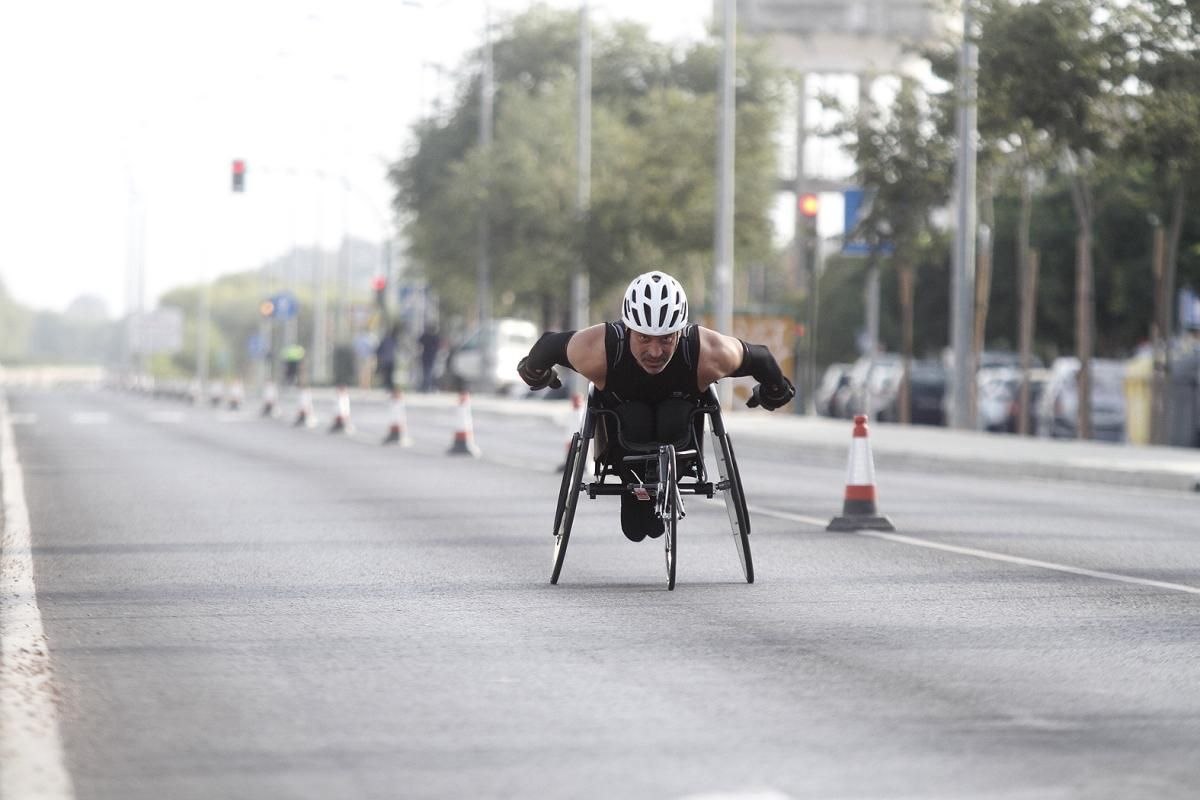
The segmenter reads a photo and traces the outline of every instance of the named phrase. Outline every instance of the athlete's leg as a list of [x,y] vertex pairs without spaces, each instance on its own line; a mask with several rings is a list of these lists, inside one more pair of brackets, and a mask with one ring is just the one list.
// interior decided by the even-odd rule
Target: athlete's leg
[[[655,514],[653,502],[640,500],[628,492],[621,496],[621,517],[622,529],[626,537],[632,541],[641,541],[648,535],[654,537],[661,535],[664,526]],[[654,441],[654,411],[650,405],[642,402],[629,402],[617,406],[615,410],[619,419],[622,439],[631,443],[649,443]],[[632,472],[621,460],[628,453],[615,441],[610,440],[609,444],[611,456],[621,478],[628,483],[637,479]]]

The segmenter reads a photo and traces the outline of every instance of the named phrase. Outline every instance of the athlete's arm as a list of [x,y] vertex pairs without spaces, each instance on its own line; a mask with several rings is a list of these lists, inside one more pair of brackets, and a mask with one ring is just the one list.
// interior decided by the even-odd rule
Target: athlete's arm
[[605,326],[601,324],[580,331],[550,332],[544,333],[518,365],[518,374],[531,388],[540,389],[549,386],[556,388],[561,385],[554,367],[559,365],[572,369],[588,378],[602,388],[606,369],[606,357],[604,340]]
[[701,392],[718,379],[730,376],[741,366],[745,353],[743,343],[738,339],[704,327],[699,327],[700,341],[700,353],[698,369],[698,382]]
[[567,345],[567,354],[573,369],[593,383],[599,389],[604,389],[607,371],[606,332],[606,325],[601,323],[576,332]]
[[752,376],[759,382],[747,404],[752,407],[760,405],[767,410],[775,410],[788,402],[794,397],[795,391],[790,381],[783,374],[775,358],[764,345],[753,344],[701,327],[701,348],[698,381],[702,390],[714,381],[724,377]]

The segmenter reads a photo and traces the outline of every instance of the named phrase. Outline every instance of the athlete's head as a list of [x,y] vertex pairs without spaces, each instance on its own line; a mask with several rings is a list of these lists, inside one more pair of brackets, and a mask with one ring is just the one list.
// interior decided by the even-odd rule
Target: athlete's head
[[639,365],[649,374],[657,374],[663,370],[673,355],[679,339],[679,333],[688,323],[688,305],[684,289],[674,278],[660,271],[652,271],[640,275],[631,282],[624,296],[622,307],[622,320],[631,331],[631,353]]

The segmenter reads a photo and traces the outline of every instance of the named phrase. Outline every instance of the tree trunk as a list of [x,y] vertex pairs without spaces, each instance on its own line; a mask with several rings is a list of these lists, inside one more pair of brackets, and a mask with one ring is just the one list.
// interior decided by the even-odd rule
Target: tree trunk
[[[981,355],[986,345],[986,326],[989,309],[992,267],[992,244],[995,221],[993,185],[991,171],[986,170],[981,183],[982,190],[980,199],[981,223],[978,233],[976,268],[973,344],[973,363],[977,370],[982,362]],[[976,427],[978,380],[968,381],[968,391],[971,427]]]
[[1168,439],[1166,408],[1167,387],[1166,374],[1166,353],[1169,346],[1169,338],[1165,333],[1169,328],[1166,318],[1168,305],[1165,276],[1164,252],[1165,234],[1161,223],[1156,220],[1153,229],[1152,262],[1154,293],[1154,313],[1151,329],[1152,355],[1151,403],[1150,412],[1150,444],[1166,444]]
[[[1092,253],[1093,230],[1093,203],[1090,189],[1084,177],[1072,168],[1072,197],[1079,229],[1076,256],[1076,345],[1079,363],[1078,382],[1078,413],[1077,438],[1088,440],[1092,437],[1091,412],[1091,363],[1093,351],[1094,285]],[[1067,153],[1072,165],[1076,163],[1073,153]]]
[[1030,250],[1026,255],[1021,283],[1019,345],[1021,372],[1021,382],[1018,409],[1017,432],[1023,436],[1033,433],[1030,404],[1031,398],[1030,373],[1032,362],[1032,346],[1036,329],[1037,287],[1040,259],[1037,250]]
[[902,315],[902,328],[903,368],[898,394],[899,421],[903,424],[911,424],[911,368],[913,356],[914,326],[914,268],[910,265],[906,264],[899,267],[900,296]]
[[1162,271],[1164,303],[1161,334],[1164,342],[1163,361],[1162,436],[1164,444],[1171,444],[1169,421],[1172,413],[1171,385],[1173,368],[1171,356],[1171,341],[1174,331],[1175,291],[1178,251],[1186,209],[1187,181],[1181,177],[1175,189],[1171,207],[1171,215],[1165,245],[1166,252]]
[[[1027,292],[1025,282],[1030,272],[1030,238],[1033,198],[1033,180],[1032,169],[1028,163],[1028,156],[1025,156],[1021,174],[1019,219],[1017,233],[1017,266],[1018,298],[1024,297]],[[1020,334],[1023,316],[1018,310],[1018,339]]]
[[1167,303],[1166,312],[1166,329],[1161,332],[1169,341],[1174,328],[1174,313],[1175,301],[1174,296],[1177,268],[1178,252],[1186,210],[1186,202],[1188,183],[1185,178],[1180,178],[1173,194],[1169,229],[1167,234],[1164,277]]
[[1092,236],[1089,219],[1077,238],[1076,303],[1076,340],[1079,369],[1077,381],[1078,412],[1077,439],[1088,440],[1092,437],[1091,412],[1091,364],[1093,348],[1092,333],[1092,320],[1094,307],[1093,288],[1093,267],[1091,255]]

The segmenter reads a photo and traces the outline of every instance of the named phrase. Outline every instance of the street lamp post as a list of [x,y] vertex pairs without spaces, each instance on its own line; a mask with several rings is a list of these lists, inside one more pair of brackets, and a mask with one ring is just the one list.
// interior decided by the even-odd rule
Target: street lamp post
[[[735,85],[734,80],[736,8],[734,0],[723,0],[722,59],[720,77],[720,105],[717,162],[717,196],[715,230],[714,308],[716,329],[727,334],[733,334],[733,223],[734,135],[735,131],[734,102]],[[732,401],[732,386],[726,381],[718,386],[721,406],[728,407]]]
[[975,379],[971,345],[975,277],[976,195],[976,163],[975,140],[977,120],[976,107],[976,73],[978,65],[977,49],[972,40],[974,0],[963,0],[963,35],[959,61],[957,131],[959,148],[956,172],[956,194],[957,216],[952,282],[952,321],[951,340],[954,370],[951,397],[951,426],[962,429],[970,426],[969,383]]
[[[480,201],[477,237],[477,299],[482,358],[482,388],[490,390],[494,366],[490,343],[491,302],[490,227],[488,209],[489,200],[486,191]],[[485,1],[480,92],[479,147],[484,156],[488,158],[493,136],[493,59],[490,12],[491,3]]]
[[[591,156],[591,44],[588,1],[583,0],[580,10],[580,37],[578,77],[577,146],[577,208],[579,231],[579,251],[571,286],[571,329],[580,330],[588,326],[590,285],[587,267],[587,225],[590,200]],[[587,380],[577,373],[574,377],[574,392],[583,395]]]

